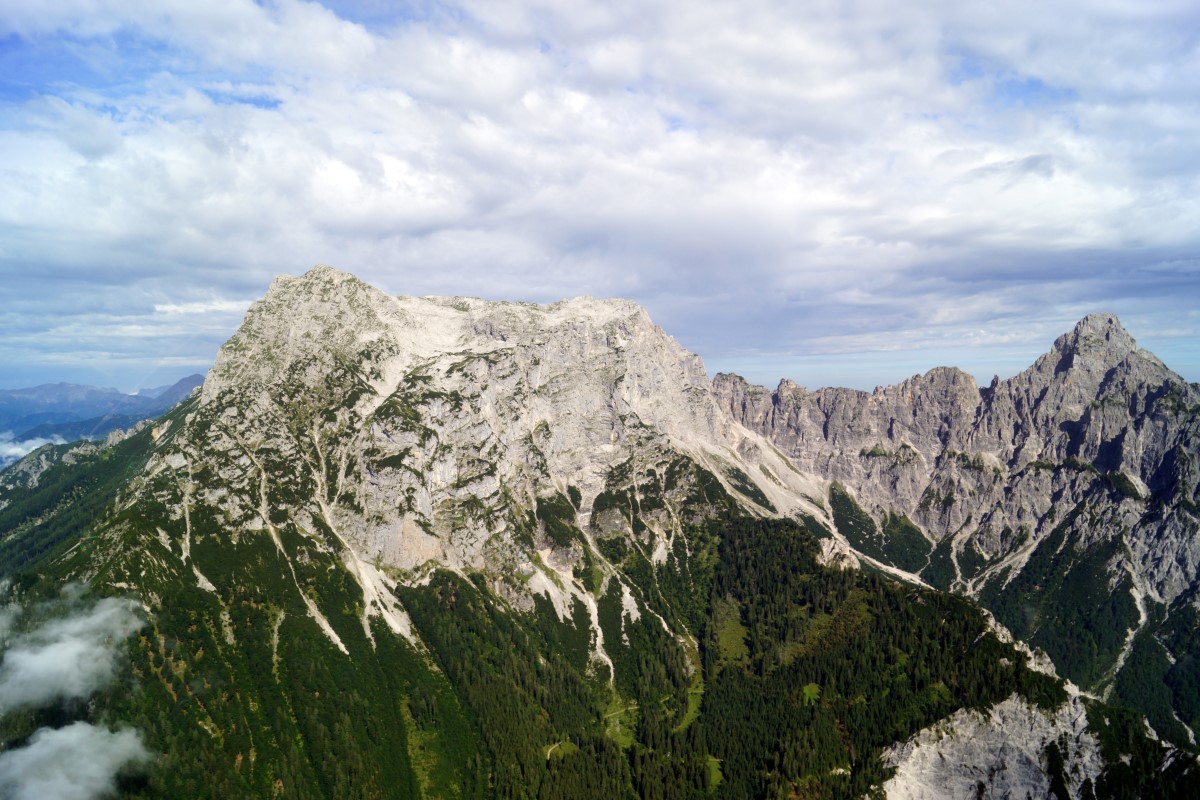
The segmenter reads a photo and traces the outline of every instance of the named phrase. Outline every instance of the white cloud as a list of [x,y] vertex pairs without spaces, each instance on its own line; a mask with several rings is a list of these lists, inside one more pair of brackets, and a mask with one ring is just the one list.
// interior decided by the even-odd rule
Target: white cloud
[[[0,344],[37,353],[75,336],[130,358],[202,359],[237,325],[239,299],[260,294],[272,275],[330,262],[398,293],[472,294],[542,300],[579,293],[632,295],[685,344],[714,359],[750,349],[780,352],[867,348],[863,324],[896,346],[987,327],[1002,335],[1081,309],[1113,307],[1137,333],[1135,321],[1184,315],[1185,299],[1200,290],[1195,272],[1145,272],[1156,263],[1191,259],[1200,243],[1200,167],[1191,153],[1200,122],[1190,87],[1200,82],[1188,2],[990,6],[944,2],[911,5],[753,2],[496,2],[428,5],[424,16],[367,27],[305,2],[126,3],[17,4],[0,16],[25,42],[70,62],[61,33],[93,46],[91,68],[71,66],[73,80],[32,84],[31,100],[9,104],[0,139],[0,265],[45,272],[48,285],[28,289],[56,307],[16,317],[7,330],[29,329],[27,338]],[[142,301],[133,308],[99,314],[92,303],[117,296]],[[72,291],[51,292],[55,276],[70,276]],[[202,315],[209,329],[188,338],[188,326]],[[944,313],[957,305],[974,309],[972,318]],[[1191,322],[1178,336],[1200,338]]]
[[[0,715],[17,709],[40,708],[57,702],[84,700],[113,680],[122,641],[143,625],[134,601],[112,598],[88,601],[82,586],[73,583],[64,588],[61,598],[26,610],[14,604],[0,607],[0,645],[5,649],[0,664]],[[151,758],[137,731],[129,729],[110,731],[81,720],[57,729],[41,728],[22,746],[0,753],[0,796],[14,800],[89,800],[114,794],[118,775],[124,770],[139,767]]]
[[13,432],[0,432],[0,466],[6,465],[21,458],[39,448],[48,444],[61,444],[65,441],[61,437],[41,438],[35,438],[18,441],[14,441]]
[[10,637],[0,663],[0,713],[20,708],[36,708],[61,700],[83,700],[111,681],[117,669],[119,643],[145,624],[136,612],[137,603],[117,598],[103,598],[88,608],[75,610],[68,616],[49,620],[29,631]]
[[154,308],[155,314],[172,315],[182,315],[207,314],[215,312],[224,313],[244,313],[253,301],[249,300],[209,300],[183,303],[167,303],[155,304]]
[[43,728],[34,733],[25,746],[0,753],[0,795],[15,800],[91,800],[112,795],[116,789],[116,777],[122,770],[142,764],[151,757],[137,732],[128,729],[111,732],[84,722],[76,722],[59,729]]

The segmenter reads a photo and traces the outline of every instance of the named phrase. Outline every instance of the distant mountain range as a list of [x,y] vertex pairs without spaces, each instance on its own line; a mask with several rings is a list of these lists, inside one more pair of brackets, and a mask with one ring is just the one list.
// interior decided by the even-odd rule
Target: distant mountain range
[[141,389],[131,395],[109,388],[64,383],[46,384],[23,389],[0,390],[0,441],[5,445],[0,450],[0,465],[11,462],[14,458],[45,443],[101,438],[114,430],[127,428],[142,420],[159,416],[182,400],[203,383],[204,375],[193,374],[170,385]]

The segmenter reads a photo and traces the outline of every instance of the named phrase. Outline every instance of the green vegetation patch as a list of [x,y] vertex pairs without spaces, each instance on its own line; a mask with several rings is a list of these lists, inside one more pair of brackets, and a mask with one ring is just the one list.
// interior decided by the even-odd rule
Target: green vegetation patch
[[[1172,706],[1174,699],[1171,686],[1166,679],[1173,666],[1166,650],[1154,636],[1154,627],[1148,626],[1137,633],[1130,653],[1114,682],[1113,701],[1140,711],[1145,714],[1152,727],[1162,736],[1178,747],[1194,749],[1184,726],[1176,717]],[[1156,615],[1161,618],[1162,614],[1160,606]]]
[[841,484],[834,482],[830,489],[830,501],[836,528],[854,545],[877,550],[882,556],[882,552],[878,546],[878,529],[874,521],[858,504],[845,488]]
[[883,527],[883,550],[894,565],[911,572],[918,572],[928,564],[933,547],[918,527],[905,516],[889,513],[885,517]]
[[835,481],[830,488],[830,500],[836,527],[857,550],[870,557],[911,572],[917,572],[927,565],[933,547],[921,532],[919,528],[906,517],[889,513],[885,516],[883,532],[879,529],[875,522],[857,503],[849,492]]
[[[974,538],[969,538],[959,550],[957,558],[960,571],[964,580],[970,580],[984,570],[991,561],[979,550]],[[1004,534],[1009,534],[1010,530],[1006,529]]]
[[1118,471],[1114,471],[1103,474],[1103,479],[1116,494],[1121,497],[1138,501],[1143,499],[1135,484],[1128,476]]
[[920,577],[932,586],[943,591],[949,591],[953,582],[957,576],[953,560],[952,552],[954,544],[952,536],[947,536],[937,543],[931,552],[927,566],[919,572]]
[[908,465],[914,463],[918,457],[918,452],[907,443],[901,443],[897,450],[887,450],[881,443],[877,443],[868,448],[864,448],[860,451],[860,455],[865,458],[884,460],[899,465]]
[[758,505],[772,513],[776,513],[776,508],[757,485],[750,478],[745,472],[734,466],[729,466],[725,472],[735,490],[748,498]]
[[[426,587],[403,590],[403,599],[424,641],[428,644],[464,707],[470,708],[487,753],[480,776],[491,783],[493,793],[500,796],[535,796],[546,786],[561,786],[583,779],[582,768],[600,769],[597,759],[625,762],[614,742],[606,749],[601,722],[604,699],[600,684],[589,680],[569,654],[578,647],[564,644],[560,635],[547,640],[544,632],[561,625],[541,614],[525,622],[497,602],[486,590],[440,571]],[[610,796],[624,796],[630,779],[628,767],[609,770],[600,789],[615,792]],[[549,746],[566,740],[574,743],[580,750],[564,753],[561,759],[546,759]]]
[[1101,754],[1107,763],[1094,788],[1096,798],[1157,798],[1187,800],[1193,797],[1200,777],[1200,768],[1194,758],[1184,757],[1165,762],[1161,743],[1147,737],[1141,713],[1088,700],[1087,710],[1089,730],[1098,736],[1101,747]]
[[[16,487],[5,494],[7,504],[0,508],[0,567],[2,574],[10,576],[26,567],[65,551],[91,529],[109,510],[109,506],[120,487],[143,469],[153,449],[151,425],[117,445],[87,454],[75,454],[71,464],[63,461],[62,456],[75,448],[69,444],[56,447],[48,454],[56,462],[39,476],[36,487]],[[170,417],[178,417],[178,411]]]
[[739,603],[731,597],[718,599],[714,602],[712,619],[717,647],[717,659],[714,667],[718,671],[730,664],[741,666],[748,664],[750,652],[747,643],[748,632],[741,619],[741,608]]
[[1120,541],[1116,538],[1079,551],[1067,543],[1068,532],[1085,509],[1082,503],[1034,549],[1025,567],[1004,587],[1003,576],[992,577],[982,589],[980,599],[1014,635],[1044,649],[1064,675],[1084,687],[1094,687],[1112,667],[1124,645],[1128,630],[1137,626],[1139,615],[1131,593],[1131,579],[1125,575],[1111,589],[1107,565],[1120,549]]
[[819,520],[815,517],[811,515],[800,513],[799,518],[803,524],[812,534],[821,539],[833,539],[833,533]]
[[[887,777],[878,757],[879,749],[963,707],[984,708],[1016,691],[1046,707],[1055,707],[1067,697],[1058,682],[1028,669],[1023,656],[988,632],[983,614],[968,599],[902,586],[876,574],[820,567],[816,538],[787,520],[740,520],[733,522],[722,539],[722,556],[716,578],[713,620],[703,639],[707,685],[701,722],[713,755],[721,765],[722,797],[862,797]],[[729,662],[730,616],[734,601],[741,607],[748,656],[739,664]]]
[[1177,715],[1194,731],[1200,731],[1200,613],[1190,602],[1188,597],[1184,596],[1177,599],[1170,610],[1169,616],[1157,631],[1157,639],[1169,652],[1174,661],[1166,672],[1164,681],[1171,693],[1171,705]]
[[600,553],[611,563],[619,566],[624,560],[630,551],[629,545],[624,536],[619,535],[602,538],[596,538],[595,544]]
[[986,464],[982,455],[978,453],[970,454],[963,452],[951,450],[947,450],[945,456],[948,460],[952,460],[961,468],[979,472],[983,472],[986,468]]
[[548,497],[537,498],[536,517],[542,524],[545,534],[555,547],[560,548],[569,547],[573,541],[581,538],[581,534],[575,526],[576,511],[568,499],[557,493]]
[[1057,472],[1064,470],[1084,475],[1091,475],[1098,476],[1117,496],[1138,501],[1144,499],[1134,483],[1130,477],[1119,471],[1100,472],[1095,465],[1072,456],[1067,458],[1060,464],[1039,460],[1030,463],[1030,467],[1039,470]]

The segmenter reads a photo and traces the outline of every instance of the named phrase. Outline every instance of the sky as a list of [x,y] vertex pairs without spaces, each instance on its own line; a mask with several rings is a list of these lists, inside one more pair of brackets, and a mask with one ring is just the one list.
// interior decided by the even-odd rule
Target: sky
[[769,387],[785,376],[805,386],[890,384],[939,365],[958,365],[984,382],[1018,373],[1087,312],[1115,312],[1135,338],[1188,380],[1200,380],[1200,15],[1194,0],[843,1],[689,0],[386,2],[271,0],[0,0],[0,389],[64,380],[134,390],[204,370],[273,277],[327,262],[396,295],[442,294],[541,302],[582,295],[632,298],[712,371],[734,371]]

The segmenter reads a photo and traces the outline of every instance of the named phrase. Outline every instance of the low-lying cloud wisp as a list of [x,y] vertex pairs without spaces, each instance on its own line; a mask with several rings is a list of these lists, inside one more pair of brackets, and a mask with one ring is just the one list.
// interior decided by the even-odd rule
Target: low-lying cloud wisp
[[31,737],[26,746],[0,754],[0,796],[17,800],[43,800],[50,797],[59,800],[91,800],[113,794],[116,788],[116,778],[122,769],[143,763],[150,757],[137,731],[125,729],[114,732],[80,721],[58,729],[42,728]]
[[65,441],[59,437],[43,438],[37,438],[15,441],[12,431],[0,432],[0,468],[21,458],[46,444],[61,444]]
[[38,708],[57,701],[82,700],[109,683],[116,672],[118,655],[116,645],[144,624],[135,611],[137,603],[117,598],[104,598],[85,610],[64,618],[52,619],[32,630],[12,637],[0,663],[0,714],[19,708]]
[[[90,603],[80,598],[81,589],[69,586],[62,601],[36,607],[32,614],[14,604],[0,608],[0,644],[5,648],[0,663],[0,713],[85,700],[112,682],[117,673],[121,643],[144,624],[135,601],[117,598],[104,598]],[[113,794],[120,771],[144,764],[151,757],[136,729],[112,730],[81,720],[57,729],[40,728],[22,746],[0,753],[0,797],[16,800],[40,800],[53,797],[62,800],[93,800]]]

